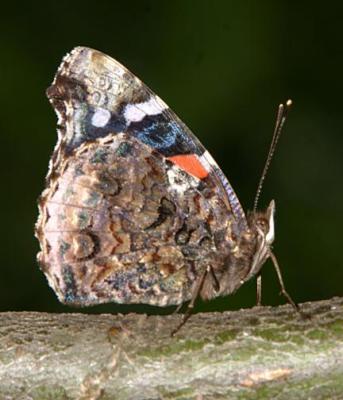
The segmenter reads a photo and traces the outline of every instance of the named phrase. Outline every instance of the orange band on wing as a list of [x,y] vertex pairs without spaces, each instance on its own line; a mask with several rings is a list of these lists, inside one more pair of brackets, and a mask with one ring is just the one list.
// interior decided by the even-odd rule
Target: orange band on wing
[[178,155],[170,157],[168,157],[169,160],[188,173],[200,179],[203,179],[207,177],[209,173],[199,160],[199,158],[194,154],[188,154],[186,155]]

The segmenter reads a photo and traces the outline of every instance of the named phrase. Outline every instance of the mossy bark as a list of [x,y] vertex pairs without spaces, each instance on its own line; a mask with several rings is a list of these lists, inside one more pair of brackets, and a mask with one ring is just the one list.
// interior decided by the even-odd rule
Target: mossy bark
[[312,317],[307,319],[300,318],[289,306],[256,308],[232,312],[197,314],[173,337],[169,335],[180,320],[180,315],[162,316],[126,315],[51,314],[27,312],[10,312],[0,314],[0,399],[160,399],[310,399],[343,398],[343,298],[335,298],[330,300],[303,304],[301,309]]

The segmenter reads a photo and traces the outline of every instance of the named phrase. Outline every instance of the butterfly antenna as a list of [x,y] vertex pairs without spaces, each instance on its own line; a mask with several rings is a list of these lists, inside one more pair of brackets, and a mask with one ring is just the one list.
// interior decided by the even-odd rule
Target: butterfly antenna
[[292,100],[288,100],[285,104],[279,104],[276,120],[272,138],[267,158],[264,167],[263,171],[261,175],[257,189],[256,194],[254,201],[253,211],[255,212],[257,209],[258,203],[262,189],[264,181],[266,176],[272,159],[280,136],[285,122],[287,117],[288,112],[292,104]]

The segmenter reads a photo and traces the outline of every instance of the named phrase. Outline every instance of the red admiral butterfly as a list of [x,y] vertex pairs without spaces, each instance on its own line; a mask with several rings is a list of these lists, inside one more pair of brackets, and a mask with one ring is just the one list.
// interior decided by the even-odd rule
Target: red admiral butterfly
[[[47,94],[58,116],[58,141],[51,159],[47,180],[47,187],[42,194],[39,203],[40,215],[35,229],[41,248],[38,259],[42,269],[61,302],[81,306],[108,302],[125,303],[142,303],[159,306],[178,305],[190,300],[188,312],[199,294],[204,299],[232,294],[245,282],[254,276],[259,276],[263,264],[270,256],[278,275],[282,292],[294,307],[299,309],[285,290],[279,267],[271,249],[274,238],[274,200],[264,212],[256,212],[257,200],[265,174],[262,176],[253,212],[246,216],[232,187],[214,160],[198,140],[166,104],[121,64],[98,51],[83,47],[78,47],[65,57]],[[266,170],[273,153],[290,103],[280,107]],[[261,282],[258,278],[258,303],[261,297]],[[179,327],[187,320],[188,311]]]

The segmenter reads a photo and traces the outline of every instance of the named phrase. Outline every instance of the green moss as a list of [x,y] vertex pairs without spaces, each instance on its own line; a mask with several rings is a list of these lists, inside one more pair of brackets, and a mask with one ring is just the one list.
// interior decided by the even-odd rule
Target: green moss
[[253,344],[248,344],[238,348],[234,349],[230,354],[230,359],[234,361],[245,361],[256,355],[256,353],[258,346],[257,344],[251,345]]
[[329,329],[334,333],[336,337],[343,337],[343,320],[339,319],[336,320],[328,325]]
[[177,342],[170,345],[167,345],[156,348],[145,349],[141,351],[137,354],[138,356],[151,357],[168,356],[182,352],[202,350],[201,349],[210,341],[206,340],[199,341],[193,340],[187,340],[183,342]]
[[183,400],[194,399],[195,394],[193,389],[189,388],[186,388],[175,391],[169,391],[164,387],[159,385],[156,389],[164,400]]
[[274,328],[270,328],[268,329],[258,329],[254,330],[254,335],[262,338],[269,341],[276,342],[284,342],[289,340],[289,336],[282,333],[281,333],[279,328],[273,329]]
[[[304,378],[300,381],[295,381],[282,379],[277,381],[260,383],[250,388],[243,388],[237,392],[236,390],[229,390],[226,394],[226,398],[233,400],[259,400],[272,399],[276,398],[280,400],[296,399],[299,400],[306,400],[310,398],[317,399],[326,399],[341,398],[341,394],[343,393],[343,372],[341,373],[329,374],[322,376],[314,376],[308,379]],[[213,398],[217,398],[215,395]]]
[[300,389],[306,393],[308,397],[312,394],[316,394],[318,399],[318,393],[324,394],[324,393],[328,394],[327,391],[329,389],[331,395],[343,393],[343,371],[338,373],[334,373],[322,376],[320,375],[312,376],[311,378],[302,380],[301,382],[298,382],[291,386],[294,391]]
[[223,331],[217,334],[213,339],[213,340],[216,344],[220,343],[219,344],[231,341],[235,339],[236,339],[237,335],[239,331],[238,329],[232,329],[224,331]]
[[276,387],[272,384],[269,382],[265,382],[256,387],[251,394],[251,397],[240,397],[243,399],[252,399],[257,400],[261,399],[262,400],[269,399],[273,399],[277,397],[280,393],[280,389]]
[[[6,352],[1,351],[0,354],[0,368],[3,368],[5,365],[10,364],[13,362],[13,356],[12,352],[4,351]],[[1,400],[1,396],[0,398]]]
[[305,339],[303,334],[299,332],[293,335],[290,335],[288,340],[292,343],[296,345],[300,345],[301,346],[305,344]]
[[65,389],[63,387],[59,386],[53,387],[41,386],[33,389],[30,393],[30,398],[34,400],[65,400],[72,399],[66,393]]
[[316,340],[323,341],[329,338],[329,333],[321,329],[312,329],[306,333],[306,337],[311,340]]

